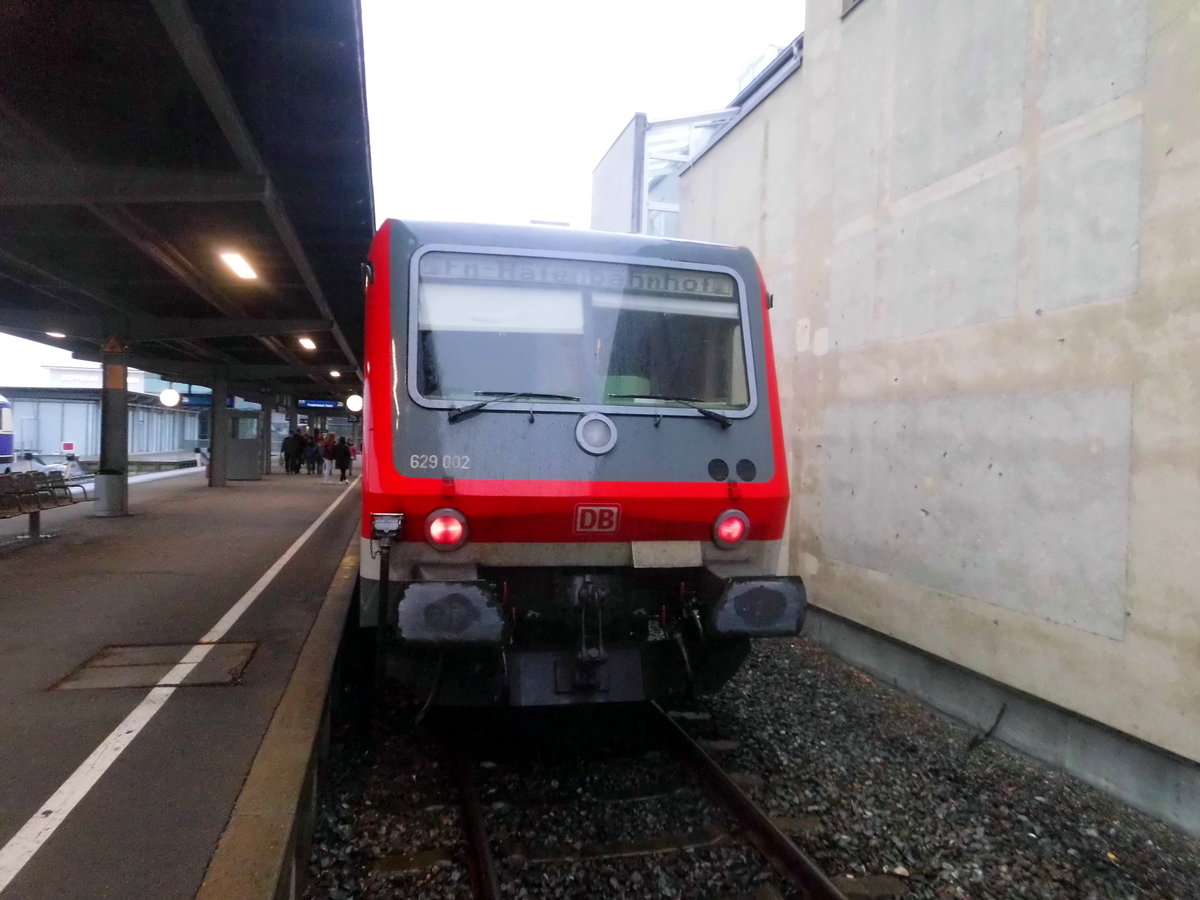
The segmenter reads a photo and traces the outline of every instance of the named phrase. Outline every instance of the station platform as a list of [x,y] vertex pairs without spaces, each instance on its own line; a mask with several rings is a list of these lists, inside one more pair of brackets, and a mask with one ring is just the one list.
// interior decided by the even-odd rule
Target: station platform
[[[88,502],[43,513],[43,531],[57,535],[50,540],[0,551],[0,898],[194,898],[285,689],[302,668],[295,665],[358,524],[358,482],[330,486],[315,477],[280,474],[211,491],[199,470],[130,485],[130,517],[93,519]],[[22,519],[0,521],[0,543],[23,530]]]

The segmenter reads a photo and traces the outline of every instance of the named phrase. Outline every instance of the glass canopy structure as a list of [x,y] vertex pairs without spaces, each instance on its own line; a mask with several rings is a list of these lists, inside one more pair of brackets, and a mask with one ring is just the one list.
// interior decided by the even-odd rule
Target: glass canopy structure
[[739,93],[725,109],[682,117],[650,121],[644,113],[635,114],[593,170],[591,227],[598,230],[648,234],[673,238],[679,235],[679,178],[682,172],[741,118],[747,114],[802,64],[803,34],[781,51],[773,46],[741,76]]

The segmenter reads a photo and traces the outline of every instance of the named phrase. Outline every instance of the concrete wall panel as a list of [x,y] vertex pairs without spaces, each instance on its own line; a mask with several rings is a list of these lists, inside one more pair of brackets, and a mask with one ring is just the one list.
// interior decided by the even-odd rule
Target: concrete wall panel
[[[821,534],[825,554],[855,565],[1117,639],[1124,630],[1130,440],[1130,390],[1118,388],[837,404],[827,409],[823,445],[827,461],[823,484]],[[1064,542],[1062,536],[1080,528],[1085,522],[1088,540]]]
[[1140,117],[1047,152],[1040,160],[1038,191],[1038,241],[1039,301],[1042,308],[1060,308],[1067,305],[1116,298],[1130,294],[1137,288],[1142,137]]
[[[796,254],[795,233],[767,226],[771,222],[799,222],[800,185],[807,180],[806,174],[795,164],[796,156],[808,139],[803,120],[785,113],[797,102],[800,78],[785,81],[764,103],[778,106],[780,114],[771,114],[770,109],[765,110],[771,117],[771,126],[765,137],[763,176],[756,185],[761,201],[759,220],[764,259],[759,262],[786,270],[790,274],[793,269]],[[791,303],[795,293],[776,282],[771,283],[778,303]]]
[[1016,170],[1011,170],[895,221],[890,231],[893,244],[893,278],[887,290],[885,336],[896,341],[935,331],[1007,317],[1016,312],[1016,290],[1019,182]]
[[1045,127],[1058,125],[1139,88],[1142,84],[1145,66],[1147,15],[1147,0],[1056,0],[1049,5],[1046,28],[1046,80],[1039,106]]
[[883,30],[887,25],[885,4],[871,3],[862,7],[847,19],[843,36],[845,51],[838,54],[835,109],[836,113],[835,134],[839,150],[834,159],[835,170],[833,204],[835,222],[840,225],[875,211],[878,204],[882,139],[883,90],[886,58],[876,50],[882,43]]
[[881,337],[882,324],[877,285],[877,261],[879,254],[879,235],[875,228],[842,241],[834,246],[831,263],[830,304],[830,323],[829,330],[831,346],[844,349],[869,343]]
[[989,3],[954,0],[905,0],[899,4],[900,29],[897,38],[893,187],[896,197],[914,191],[1017,143],[1022,127],[1026,35],[1029,17],[1029,0]]
[[758,244],[762,233],[760,227],[763,206],[764,160],[768,129],[765,119],[750,123],[746,123],[725,137],[722,142],[728,144],[730,151],[754,159],[755,165],[744,172],[720,171],[716,175],[713,215],[719,227],[750,235],[753,243]]

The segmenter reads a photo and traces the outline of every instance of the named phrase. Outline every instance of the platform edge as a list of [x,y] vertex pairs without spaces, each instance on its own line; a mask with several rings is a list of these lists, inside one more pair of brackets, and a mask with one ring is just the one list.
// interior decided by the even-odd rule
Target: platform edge
[[229,900],[233,898],[268,898],[293,896],[296,888],[296,848],[308,827],[306,809],[312,805],[315,774],[335,663],[359,571],[359,543],[357,533],[350,540],[299,655],[291,677],[262,740],[196,896],[197,900]]

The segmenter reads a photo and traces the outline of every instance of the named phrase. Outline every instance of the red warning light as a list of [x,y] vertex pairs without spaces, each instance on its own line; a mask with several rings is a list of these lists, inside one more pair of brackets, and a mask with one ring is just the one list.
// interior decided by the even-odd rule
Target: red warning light
[[427,537],[431,544],[441,549],[453,549],[462,543],[466,536],[466,527],[465,518],[458,511],[438,510],[428,518],[426,526]]
[[730,547],[741,542],[748,535],[749,523],[747,517],[739,511],[727,511],[719,516],[714,524],[713,531],[714,542],[723,547]]

